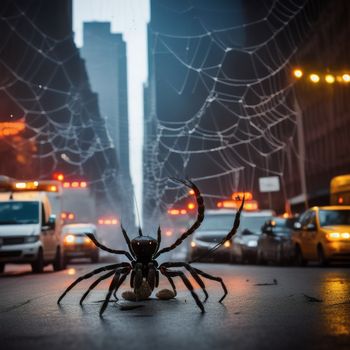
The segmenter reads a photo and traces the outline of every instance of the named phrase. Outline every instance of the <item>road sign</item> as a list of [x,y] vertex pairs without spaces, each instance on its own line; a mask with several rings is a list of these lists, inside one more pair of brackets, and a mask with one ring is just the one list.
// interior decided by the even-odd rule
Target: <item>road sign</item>
[[260,192],[276,192],[280,191],[280,186],[279,177],[277,176],[273,176],[269,177],[263,177],[259,178],[259,188]]

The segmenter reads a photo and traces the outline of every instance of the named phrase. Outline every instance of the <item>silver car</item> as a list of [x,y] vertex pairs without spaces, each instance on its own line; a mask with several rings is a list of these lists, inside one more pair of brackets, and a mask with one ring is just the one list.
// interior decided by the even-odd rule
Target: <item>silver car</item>
[[256,263],[257,258],[257,254],[258,240],[261,233],[261,229],[265,222],[272,219],[274,212],[270,210],[262,210],[258,211],[243,211],[241,215],[240,225],[236,234],[233,239],[233,245],[232,249],[233,255],[232,260],[239,263],[250,262]]
[[66,263],[75,258],[90,258],[93,263],[97,263],[99,259],[99,250],[91,240],[86,235],[86,233],[90,233],[96,236],[96,227],[94,224],[86,223],[76,223],[74,224],[68,224],[63,226],[62,230],[64,251],[64,259]]
[[190,253],[189,260],[208,261],[224,261],[228,262],[231,261],[232,253],[232,242],[228,241],[213,252],[209,254],[209,250],[215,247],[228,233],[232,228],[236,212],[235,210],[222,209],[218,210],[206,210],[204,221],[194,234],[190,246]]

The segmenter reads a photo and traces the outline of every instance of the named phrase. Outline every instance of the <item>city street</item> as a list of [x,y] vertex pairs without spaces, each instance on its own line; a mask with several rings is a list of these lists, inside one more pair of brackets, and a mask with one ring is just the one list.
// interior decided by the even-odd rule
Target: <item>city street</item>
[[[162,301],[153,298],[148,301],[111,303],[101,319],[99,315],[100,301],[104,297],[108,282],[103,283],[87,298],[83,307],[79,307],[79,299],[93,279],[81,283],[63,299],[60,306],[56,305],[57,298],[75,278],[101,265],[83,264],[73,264],[61,272],[52,272],[49,266],[43,274],[31,274],[29,265],[8,265],[4,274],[0,275],[0,340],[2,349],[95,349],[99,348],[134,349],[293,349],[301,348],[310,349],[349,349],[350,339],[350,281],[349,266],[339,266],[324,268],[313,266],[305,268],[287,267],[205,264],[194,265],[209,273],[223,277],[230,292],[222,305],[217,302],[222,294],[220,285],[211,281],[206,281],[209,297],[205,305],[206,313],[202,314],[180,280],[175,280],[179,292],[176,300]],[[160,288],[169,288],[167,280],[162,276]],[[129,305],[140,305],[136,308],[125,307]],[[126,283],[121,290],[129,289]],[[203,294],[196,288],[202,299]]]

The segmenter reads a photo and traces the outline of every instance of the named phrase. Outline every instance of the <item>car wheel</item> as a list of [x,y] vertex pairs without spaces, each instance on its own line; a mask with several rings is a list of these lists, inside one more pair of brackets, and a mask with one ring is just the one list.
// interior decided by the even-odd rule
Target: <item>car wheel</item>
[[42,273],[44,269],[44,263],[43,252],[41,248],[40,248],[38,252],[38,253],[37,257],[35,261],[31,263],[32,271],[34,273]]
[[98,263],[99,261],[99,256],[98,252],[94,253],[93,253],[91,257],[91,262],[94,263]]
[[0,263],[0,273],[3,273],[5,269],[5,263]]
[[318,245],[317,250],[318,262],[319,266],[323,266],[324,267],[328,265],[329,263],[329,262],[325,255],[324,250],[322,246],[323,245]]
[[304,258],[301,249],[299,245],[297,245],[295,249],[295,258],[294,260],[296,265],[299,266],[305,266],[307,264],[307,260],[305,259]]
[[60,247],[57,247],[56,251],[55,260],[54,259],[52,266],[53,264],[53,270],[55,271],[59,271],[64,269],[65,268],[64,259],[61,253],[61,251]]

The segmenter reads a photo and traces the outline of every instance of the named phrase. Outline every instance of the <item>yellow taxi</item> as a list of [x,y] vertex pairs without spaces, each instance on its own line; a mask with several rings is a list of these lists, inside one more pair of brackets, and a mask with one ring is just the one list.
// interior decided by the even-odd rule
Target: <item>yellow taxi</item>
[[298,221],[295,225],[295,229],[292,237],[295,250],[295,260],[298,265],[304,265],[309,261],[317,261],[321,265],[327,265],[329,262],[337,260],[350,260],[350,206],[325,206],[321,207],[315,207],[311,208],[301,215]]

